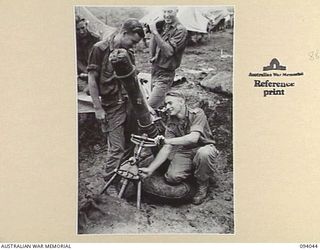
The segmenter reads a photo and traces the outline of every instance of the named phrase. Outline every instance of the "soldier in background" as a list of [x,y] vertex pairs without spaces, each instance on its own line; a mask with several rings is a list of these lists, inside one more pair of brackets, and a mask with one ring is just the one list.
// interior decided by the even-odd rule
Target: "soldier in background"
[[151,59],[152,67],[152,91],[148,101],[150,106],[154,109],[157,109],[163,105],[165,93],[170,89],[173,83],[175,75],[175,71],[180,65],[183,53],[186,45],[187,31],[185,27],[181,24],[177,18],[178,8],[176,7],[170,6],[162,8],[163,14],[163,18],[164,20],[161,28],[159,31],[159,22],[150,24],[149,28],[153,35],[150,42]]
[[94,44],[100,41],[100,37],[94,33],[88,30],[88,21],[84,18],[79,17],[81,16],[76,16],[76,38],[77,60],[77,73],[79,78],[78,85],[79,91],[83,91],[85,87],[87,84],[87,70],[88,58],[91,50]]

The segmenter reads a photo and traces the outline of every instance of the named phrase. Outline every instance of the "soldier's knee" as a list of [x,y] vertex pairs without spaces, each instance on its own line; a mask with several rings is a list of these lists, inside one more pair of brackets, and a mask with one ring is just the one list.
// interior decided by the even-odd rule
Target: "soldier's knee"
[[200,148],[197,150],[197,157],[202,158],[208,157],[211,153],[211,151],[209,147],[205,146]]
[[167,172],[164,177],[165,177],[166,182],[170,184],[177,184],[181,183],[183,179],[180,176],[172,174],[173,173],[169,173]]
[[121,145],[114,145],[112,146],[111,146],[109,150],[110,154],[115,155],[117,155],[121,157],[121,156],[124,152],[124,147]]
[[196,165],[201,163],[202,162],[213,162],[216,158],[218,154],[218,150],[213,146],[215,145],[207,145],[198,149],[198,150],[195,156],[193,161]]

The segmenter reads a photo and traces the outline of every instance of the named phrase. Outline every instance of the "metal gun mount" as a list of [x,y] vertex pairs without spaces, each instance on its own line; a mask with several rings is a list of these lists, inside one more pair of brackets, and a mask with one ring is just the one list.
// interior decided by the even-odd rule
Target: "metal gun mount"
[[100,193],[102,194],[106,191],[116,177],[120,176],[123,181],[121,188],[118,194],[118,198],[121,198],[129,182],[130,181],[134,181],[138,182],[137,189],[137,208],[140,209],[141,205],[141,195],[142,183],[141,179],[139,175],[139,164],[141,160],[140,157],[142,149],[148,147],[156,147],[157,145],[154,139],[147,137],[147,134],[143,134],[142,136],[131,134],[131,141],[135,144],[139,146],[134,156],[129,159],[121,164],[121,165],[112,171],[113,175],[105,185]]

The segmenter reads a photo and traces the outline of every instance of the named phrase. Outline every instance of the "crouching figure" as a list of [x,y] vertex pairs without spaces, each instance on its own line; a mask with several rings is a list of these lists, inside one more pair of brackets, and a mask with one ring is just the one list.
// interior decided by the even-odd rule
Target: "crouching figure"
[[165,136],[158,136],[155,138],[156,142],[163,145],[158,154],[148,167],[139,169],[141,178],[149,178],[166,160],[170,160],[169,166],[164,176],[166,182],[173,186],[185,182],[194,176],[197,183],[197,191],[193,198],[192,203],[196,205],[203,203],[207,195],[209,183],[209,177],[216,172],[217,165],[216,160],[218,152],[214,145],[213,137],[205,113],[201,108],[191,109],[185,104],[185,98],[182,93],[173,90],[166,93],[165,100],[166,108],[170,116],[166,127]]

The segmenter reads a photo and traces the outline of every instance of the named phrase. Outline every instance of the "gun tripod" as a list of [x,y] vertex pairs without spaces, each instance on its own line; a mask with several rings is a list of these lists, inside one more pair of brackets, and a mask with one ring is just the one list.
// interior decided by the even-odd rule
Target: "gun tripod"
[[155,140],[147,137],[147,134],[143,134],[142,136],[131,134],[131,141],[139,147],[133,157],[124,162],[118,167],[113,170],[114,174],[105,185],[101,192],[102,195],[108,188],[116,177],[120,176],[123,181],[121,188],[118,194],[118,198],[121,198],[129,182],[132,181],[137,182],[137,208],[140,209],[141,205],[141,195],[142,183],[141,179],[139,175],[139,164],[141,161],[140,157],[142,149],[146,147],[153,147],[157,146]]

